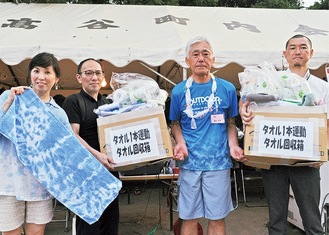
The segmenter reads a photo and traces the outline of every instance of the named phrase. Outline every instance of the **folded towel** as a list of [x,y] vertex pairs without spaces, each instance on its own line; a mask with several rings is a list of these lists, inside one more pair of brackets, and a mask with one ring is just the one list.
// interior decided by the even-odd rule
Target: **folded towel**
[[247,94],[246,96],[247,100],[252,102],[253,101],[257,103],[266,103],[274,101],[275,102],[279,100],[277,96],[275,95],[264,94],[254,93],[250,93],[252,94]]
[[16,96],[15,101],[0,121],[0,133],[6,137],[15,144],[17,153],[19,159],[31,172],[34,176],[53,196],[81,218],[90,224],[96,222],[110,203],[116,198],[122,185],[121,181],[116,178],[86,149],[81,144],[72,131],[68,130],[54,115],[32,90],[28,89],[21,95]]
[[301,103],[298,105],[303,106],[316,106],[316,102],[315,99],[316,101],[314,94],[312,93],[308,94],[307,94],[302,97],[302,99]]

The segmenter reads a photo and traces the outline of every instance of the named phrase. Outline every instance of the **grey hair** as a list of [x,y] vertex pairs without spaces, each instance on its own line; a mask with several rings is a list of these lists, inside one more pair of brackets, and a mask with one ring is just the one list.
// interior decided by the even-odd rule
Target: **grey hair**
[[191,48],[194,44],[202,42],[207,42],[205,43],[209,44],[212,54],[213,54],[213,50],[210,42],[205,36],[198,36],[194,38],[193,38],[190,40],[188,42],[185,49],[186,57],[187,58],[189,57],[189,53],[191,49]]

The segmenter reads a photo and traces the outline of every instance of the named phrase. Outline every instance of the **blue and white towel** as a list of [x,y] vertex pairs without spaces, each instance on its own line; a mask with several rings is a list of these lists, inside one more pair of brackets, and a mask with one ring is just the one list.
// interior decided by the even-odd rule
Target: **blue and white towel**
[[52,113],[32,90],[28,89],[21,95],[16,96],[15,101],[0,121],[0,133],[6,137],[15,144],[18,157],[23,164],[28,168],[35,177],[53,196],[81,218],[90,224],[96,222],[106,208],[117,196],[122,186],[121,181],[116,178],[86,149],[81,144],[72,131],[68,130]]

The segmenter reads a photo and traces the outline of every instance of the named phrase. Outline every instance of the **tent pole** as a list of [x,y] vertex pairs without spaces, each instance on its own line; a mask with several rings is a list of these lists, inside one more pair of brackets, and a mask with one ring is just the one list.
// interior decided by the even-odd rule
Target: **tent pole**
[[177,64],[175,61],[170,68],[167,74],[166,75],[167,78],[169,75]]
[[8,83],[2,82],[0,81],[1,86],[2,85],[7,86],[10,88],[14,85]]
[[20,86],[20,84],[11,66],[9,65],[7,65],[8,69],[10,70],[11,74],[13,76],[15,83],[16,81],[17,86]]
[[183,80],[186,80],[187,78],[187,70],[184,66],[183,68]]
[[139,63],[153,72],[159,76],[164,79],[168,82],[175,86],[176,84],[161,74],[149,67],[141,62],[139,62]]

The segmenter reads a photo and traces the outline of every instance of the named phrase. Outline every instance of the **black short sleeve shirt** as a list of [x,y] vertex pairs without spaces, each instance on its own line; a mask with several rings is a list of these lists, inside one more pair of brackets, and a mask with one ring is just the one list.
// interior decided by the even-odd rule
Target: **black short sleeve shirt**
[[70,123],[75,123],[80,125],[80,129],[79,133],[80,137],[84,139],[90,146],[99,151],[100,151],[97,128],[97,121],[98,116],[94,113],[94,109],[96,109],[101,105],[110,103],[110,101],[106,99],[100,94],[98,94],[97,101],[92,97],[87,94],[84,90],[81,90],[80,93],[71,95],[66,98],[63,104],[63,108],[67,114]]

